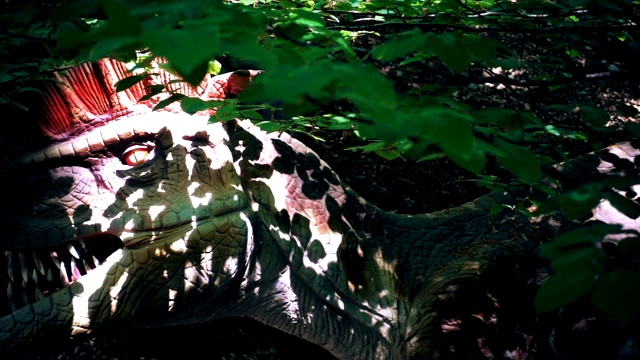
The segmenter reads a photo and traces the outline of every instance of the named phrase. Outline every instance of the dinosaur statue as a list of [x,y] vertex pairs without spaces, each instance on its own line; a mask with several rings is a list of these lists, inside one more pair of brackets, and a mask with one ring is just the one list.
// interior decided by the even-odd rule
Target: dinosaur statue
[[[558,230],[543,217],[533,220],[506,207],[495,213],[495,204],[512,204],[529,190],[515,186],[489,194],[457,208],[421,215],[403,215],[382,211],[358,196],[311,150],[288,134],[267,134],[245,119],[209,124],[207,111],[191,115],[181,111],[177,103],[152,112],[162,97],[138,101],[152,84],[169,84],[170,75],[161,71],[125,91],[115,92],[115,82],[129,75],[123,63],[106,59],[57,73],[55,82],[47,83],[36,136],[4,156],[1,170],[4,187],[10,191],[2,211],[0,287],[7,292],[0,302],[0,351],[5,352],[47,339],[67,337],[109,327],[154,326],[203,322],[222,317],[248,317],[319,345],[339,359],[382,359],[449,358],[466,350],[479,358],[501,357],[508,349],[482,344],[486,330],[471,331],[473,321],[489,326],[500,320],[500,291],[532,291],[541,261],[535,252],[540,242],[552,239]],[[238,71],[210,78],[197,88],[173,86],[187,96],[210,100],[232,97],[249,85],[259,71]],[[639,152],[628,143],[604,149],[602,154],[633,160]],[[476,348],[464,350],[469,343],[452,336],[466,323]],[[605,162],[598,152],[589,159],[594,166]],[[530,298],[521,308],[530,308]],[[517,350],[526,353],[526,344]]]

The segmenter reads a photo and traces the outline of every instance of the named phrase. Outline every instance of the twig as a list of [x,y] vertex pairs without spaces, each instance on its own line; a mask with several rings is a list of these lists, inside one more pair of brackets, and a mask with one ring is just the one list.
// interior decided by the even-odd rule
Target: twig
[[528,29],[524,28],[502,27],[481,27],[475,28],[462,25],[448,24],[403,23],[401,22],[388,22],[376,24],[364,24],[355,23],[328,26],[327,28],[334,30],[348,30],[352,31],[363,30],[375,30],[386,27],[394,27],[417,28],[424,30],[459,30],[471,33],[509,33],[542,34],[571,33],[587,32],[591,33],[598,32],[640,31],[640,25],[633,24],[619,25],[587,26],[580,26],[544,28],[534,28]]

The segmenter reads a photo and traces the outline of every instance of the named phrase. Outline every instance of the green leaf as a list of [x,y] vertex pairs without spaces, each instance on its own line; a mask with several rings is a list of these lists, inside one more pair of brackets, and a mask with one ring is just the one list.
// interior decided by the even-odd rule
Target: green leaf
[[375,47],[372,52],[373,57],[382,61],[389,61],[406,55],[424,46],[426,39],[425,35],[418,29],[409,31],[399,34],[391,39],[380,45]]
[[541,255],[548,258],[558,258],[570,252],[581,249],[595,247],[596,243],[604,239],[606,235],[620,232],[622,228],[621,225],[615,225],[598,223],[593,225],[580,228],[567,232],[557,237],[554,241],[540,245]]
[[118,0],[105,0],[104,7],[107,19],[103,26],[93,32],[96,39],[96,43],[93,47],[89,58],[94,60],[113,55],[114,53],[126,48],[138,45],[138,38],[141,28],[139,19],[134,16],[130,7],[122,1]]
[[534,304],[537,312],[549,312],[558,309],[575,301],[586,295],[592,290],[596,283],[597,273],[588,271],[578,271],[572,272],[557,273],[552,275],[543,282],[538,291],[534,300]]
[[625,128],[634,136],[636,137],[640,137],[640,124],[630,121],[624,123]]
[[608,112],[603,109],[595,107],[587,106],[581,106],[581,111],[583,120],[592,127],[598,129],[604,128],[611,118]]
[[618,249],[621,255],[621,257],[635,260],[640,259],[640,237],[629,237],[625,238],[618,243]]
[[128,89],[143,80],[147,76],[144,74],[138,74],[140,75],[136,75],[130,76],[118,81],[116,84],[116,92],[124,91],[124,90]]
[[603,191],[604,198],[608,200],[614,208],[615,208],[626,216],[632,219],[637,219],[640,215],[640,205],[636,202],[623,196],[618,193],[614,191]]
[[484,169],[486,159],[482,150],[478,146],[475,138],[472,133],[470,124],[472,119],[469,115],[463,114],[454,110],[442,107],[428,107],[422,111],[419,120],[409,116],[403,126],[410,130],[413,134],[422,136],[430,142],[438,144],[450,158],[466,169],[477,174]]
[[602,198],[602,185],[598,183],[589,183],[578,188],[570,190],[563,194],[558,195],[543,202],[537,210],[536,213],[541,214],[550,213],[559,210],[563,212],[569,219],[575,219],[583,215],[590,214],[592,209],[599,203]]
[[441,61],[455,71],[463,71],[468,68],[472,61],[471,55],[461,38],[462,35],[458,33],[445,33],[429,36],[426,42],[426,47],[432,51]]
[[180,94],[173,94],[168,98],[161,101],[153,108],[153,111],[157,111],[162,109],[166,107],[174,102],[178,101],[185,97],[184,95]]
[[495,141],[496,148],[500,150],[494,153],[494,154],[500,163],[508,170],[518,177],[518,179],[527,184],[532,184],[536,182],[542,177],[541,162],[539,158],[532,152],[526,148],[510,144],[503,141]]
[[259,120],[265,119],[263,117],[258,111],[254,110],[242,110],[239,112],[239,116],[244,119]]
[[218,122],[219,121],[224,121],[231,120],[238,117],[239,113],[235,105],[231,104],[226,104],[217,109],[215,116]]
[[141,36],[142,41],[147,44],[153,53],[159,56],[165,57],[173,68],[189,83],[194,86],[200,85],[209,68],[209,62],[220,47],[220,43],[219,28],[213,24],[209,26],[192,26],[179,29],[168,28],[154,29],[145,29]]
[[353,129],[355,124],[354,123],[351,119],[341,116],[333,116],[331,119],[330,126],[329,124],[328,129],[333,130],[349,130]]
[[217,101],[213,100],[209,101],[203,101],[202,99],[195,97],[185,97],[181,99],[181,106],[182,110],[191,115],[192,115],[200,111],[208,110],[220,105],[224,103],[223,101]]
[[561,273],[565,272],[572,273],[585,271],[598,273],[604,271],[604,263],[607,259],[606,255],[597,247],[592,242],[589,247],[583,247],[569,250],[564,252],[553,260],[550,267],[557,273]]
[[144,101],[148,100],[164,91],[165,87],[164,85],[151,85],[146,88],[148,92],[147,94],[141,97],[138,101]]
[[627,323],[640,312],[640,272],[619,268],[610,272],[602,275],[591,296],[592,301],[595,306],[623,324]]
[[289,16],[294,23],[312,28],[325,28],[325,23],[324,19],[321,14],[312,11],[308,9],[291,9]]
[[500,126],[504,126],[508,123],[512,121],[511,119],[519,114],[514,110],[505,108],[484,108],[472,112],[473,119],[474,123],[481,124],[494,124]]
[[499,43],[493,39],[483,37],[475,36],[468,36],[464,38],[464,43],[466,43],[466,47],[472,56],[472,60],[477,62],[491,59],[496,53]]

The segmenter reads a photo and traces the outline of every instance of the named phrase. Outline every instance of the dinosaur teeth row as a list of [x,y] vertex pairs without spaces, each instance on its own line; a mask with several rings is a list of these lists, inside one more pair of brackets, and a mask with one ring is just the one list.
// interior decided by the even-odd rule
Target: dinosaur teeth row
[[4,257],[0,257],[0,269],[6,269],[0,272],[0,289],[6,289],[7,296],[2,298],[0,305],[0,316],[2,316],[41,299],[53,292],[73,282],[101,264],[109,254],[121,247],[121,241],[117,240],[100,238],[101,239],[80,239],[45,250],[33,252],[4,250]]

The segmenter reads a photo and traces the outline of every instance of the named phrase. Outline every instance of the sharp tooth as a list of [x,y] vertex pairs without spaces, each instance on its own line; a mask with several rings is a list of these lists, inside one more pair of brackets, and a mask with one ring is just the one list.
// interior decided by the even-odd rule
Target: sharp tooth
[[82,248],[84,251],[84,252],[88,251],[86,249],[86,245],[83,239],[81,239],[77,241],[76,245]]
[[46,274],[47,282],[50,283],[53,281],[53,275],[51,271],[51,269],[48,269]]
[[68,278],[65,264],[60,264],[63,266],[60,266],[60,279],[62,282],[64,286],[69,285],[69,278]]
[[56,253],[55,251],[50,253],[52,259],[54,263],[57,268],[61,268],[60,260],[59,262],[57,251]]
[[39,273],[38,273],[35,268],[32,272],[31,277],[35,285],[36,289],[38,289],[38,284],[39,282],[38,277]]
[[71,255],[77,259],[80,259],[80,257],[77,251],[73,245],[74,244],[68,244],[67,247],[67,249]]
[[33,257],[35,265],[40,273],[43,275],[45,275],[46,274],[44,266],[40,258],[40,253],[35,253],[34,251],[33,256]]
[[94,269],[95,269],[95,265],[90,264],[84,259],[83,258],[82,262],[85,268],[86,272],[88,272]]
[[80,271],[75,262],[76,261],[72,261],[71,264],[72,281],[75,281],[79,279],[82,275]]
[[12,312],[17,310],[18,307],[15,304],[13,300],[13,294],[12,283],[8,283],[7,286],[7,297],[8,303],[10,307]]
[[94,256],[92,256],[93,263],[97,266],[101,264],[100,260],[99,262],[98,259]]
[[11,282],[14,282],[13,269],[12,258],[13,260],[13,255],[11,251],[5,250],[5,257],[7,260],[7,274],[10,279]]
[[25,259],[24,253],[22,252],[18,252],[18,256],[20,264],[22,279],[22,283],[24,284],[26,283],[29,276],[28,269]]

